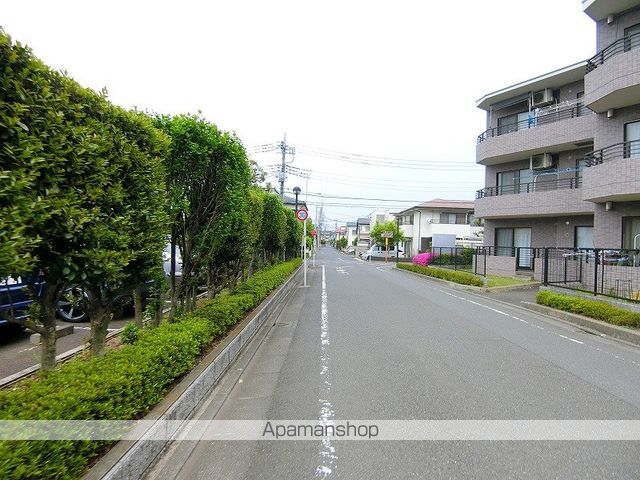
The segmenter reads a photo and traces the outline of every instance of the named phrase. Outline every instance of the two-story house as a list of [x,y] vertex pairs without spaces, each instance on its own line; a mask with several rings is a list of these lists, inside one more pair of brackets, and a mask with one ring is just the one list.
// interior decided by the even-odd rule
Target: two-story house
[[582,5],[586,13],[597,22],[598,52],[593,58],[522,82],[486,95],[477,102],[477,106],[486,111],[486,129],[477,139],[476,162],[485,166],[485,187],[476,193],[475,214],[485,220],[484,245],[493,247],[487,266],[489,271],[509,273],[519,270],[537,270],[534,247],[631,248],[635,237],[640,231],[640,180],[638,168],[640,157],[640,22],[640,1],[585,0]]
[[410,257],[430,247],[432,243],[433,234],[454,234],[462,242],[471,242],[482,238],[482,228],[474,216],[474,202],[466,200],[444,200],[438,198],[406,209],[396,214],[402,232],[405,238],[403,246],[406,256]]

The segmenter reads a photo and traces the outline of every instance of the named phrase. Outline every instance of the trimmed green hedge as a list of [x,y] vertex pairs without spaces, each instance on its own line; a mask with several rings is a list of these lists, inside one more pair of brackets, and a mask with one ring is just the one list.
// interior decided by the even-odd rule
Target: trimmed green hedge
[[398,268],[421,274],[454,282],[459,284],[477,286],[483,286],[483,281],[481,277],[466,272],[430,267],[432,266],[425,267],[420,265],[408,264],[399,263]]
[[559,294],[546,290],[537,292],[536,299],[537,303],[561,310],[582,315],[600,320],[616,325],[636,328],[640,327],[640,313],[635,312],[611,305],[605,302],[585,299],[575,296]]
[[[137,418],[146,413],[163,398],[167,387],[192,368],[205,348],[243,318],[247,312],[258,305],[271,291],[284,282],[300,263],[299,258],[258,272],[230,293],[221,295],[209,301],[193,312],[183,315],[174,323],[165,323],[152,330],[141,330],[135,343],[108,352],[103,358],[77,359],[62,365],[53,371],[8,390],[0,391],[0,419],[58,419],[73,420],[102,419],[123,420]],[[72,479],[81,476],[90,462],[109,442],[71,441],[0,441],[0,479]]]

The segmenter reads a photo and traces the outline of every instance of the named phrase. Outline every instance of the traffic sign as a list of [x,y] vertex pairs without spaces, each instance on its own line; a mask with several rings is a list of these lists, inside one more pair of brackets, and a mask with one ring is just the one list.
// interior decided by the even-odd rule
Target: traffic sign
[[383,237],[381,238],[392,238],[393,236],[393,232],[389,231],[384,231],[386,232],[382,232],[381,236]]
[[307,211],[305,210],[298,210],[296,213],[297,218],[301,221],[305,221],[307,219],[308,215]]

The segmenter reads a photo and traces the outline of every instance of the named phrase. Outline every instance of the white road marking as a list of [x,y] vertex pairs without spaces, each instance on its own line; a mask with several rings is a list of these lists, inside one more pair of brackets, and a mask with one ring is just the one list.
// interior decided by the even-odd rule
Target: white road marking
[[566,336],[561,334],[558,334],[560,337],[579,344],[585,344],[582,342],[577,340]]
[[349,275],[349,272],[343,269],[346,268],[342,266],[338,266],[337,268],[336,266],[336,271],[341,274],[345,275]]
[[640,363],[630,359],[626,359],[619,355],[607,351],[600,348],[566,336],[559,333],[548,330],[543,327],[502,311],[489,306],[441,289],[435,289],[439,292],[472,304],[495,312],[504,315],[542,331],[546,331],[552,334],[602,353],[622,361],[629,362],[634,365],[640,367]]
[[[323,264],[322,269],[321,313],[321,350],[320,363],[321,367],[320,372],[322,382],[321,391],[321,398],[319,398],[320,410],[319,423],[322,425],[333,425],[335,416],[333,406],[329,400],[331,387],[329,367],[329,354],[328,349],[330,345],[330,340],[328,326],[328,315],[325,266]],[[321,461],[317,467],[315,473],[315,477],[325,479],[330,477],[333,472],[337,458],[335,454],[335,448],[331,444],[331,440],[326,436],[322,441],[322,446],[320,451]]]

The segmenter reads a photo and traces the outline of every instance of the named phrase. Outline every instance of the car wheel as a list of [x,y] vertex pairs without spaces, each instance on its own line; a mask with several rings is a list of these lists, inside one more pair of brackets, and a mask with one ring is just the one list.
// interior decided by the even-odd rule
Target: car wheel
[[79,285],[64,288],[59,294],[56,303],[56,312],[61,320],[68,322],[84,322],[89,320],[88,313],[88,307],[89,297],[85,290]]

